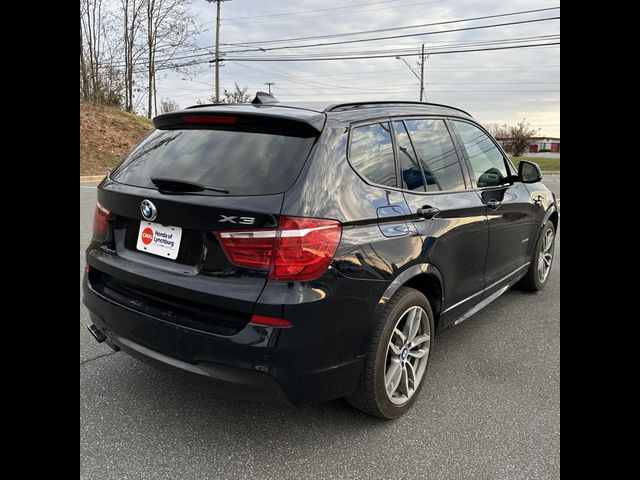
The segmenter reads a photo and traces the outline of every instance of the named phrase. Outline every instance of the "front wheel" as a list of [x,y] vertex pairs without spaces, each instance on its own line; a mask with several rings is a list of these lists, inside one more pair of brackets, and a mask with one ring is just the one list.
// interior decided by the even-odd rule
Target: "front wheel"
[[426,297],[418,291],[407,287],[401,287],[386,305],[379,319],[365,360],[364,373],[354,393],[347,397],[347,401],[355,407],[367,413],[388,419],[397,418],[406,412],[413,404],[423,384],[433,342],[434,326],[432,310]]
[[548,221],[544,226],[538,240],[532,261],[526,274],[518,284],[526,290],[534,291],[538,291],[544,288],[548,280],[554,256],[555,244],[555,228],[552,222]]

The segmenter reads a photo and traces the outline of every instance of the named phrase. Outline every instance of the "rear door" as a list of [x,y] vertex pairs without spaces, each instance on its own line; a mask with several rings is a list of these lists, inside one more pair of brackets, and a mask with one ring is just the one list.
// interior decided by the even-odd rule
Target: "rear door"
[[[141,298],[162,295],[164,299],[154,298],[155,303],[162,301],[200,309],[210,306],[230,317],[237,316],[248,319],[267,279],[268,271],[260,266],[261,258],[247,259],[255,262],[256,268],[240,267],[230,261],[227,251],[222,248],[219,235],[226,230],[277,228],[285,191],[292,186],[311,151],[318,133],[304,124],[284,123],[267,117],[247,119],[204,115],[189,124],[179,118],[152,132],[116,167],[98,191],[98,202],[112,214],[110,243],[88,254],[94,265],[114,285],[119,282],[122,295],[125,290]],[[165,185],[159,188],[152,179],[172,179],[178,188]],[[155,215],[145,215],[151,202]],[[212,190],[191,189],[196,184]],[[226,123],[216,123],[214,118],[224,118]]]
[[514,181],[515,170],[490,136],[476,125],[470,122],[461,120],[451,120],[463,146],[464,156],[472,177],[473,186],[488,209],[489,231],[489,245],[485,270],[487,286],[486,297],[500,289],[515,276],[523,272],[529,262],[531,237],[532,205],[531,196],[523,183]]
[[444,288],[443,323],[449,323],[468,310],[481,299],[481,294],[485,285],[483,274],[488,242],[488,230],[485,206],[471,187],[466,170],[459,160],[458,150],[450,133],[448,121],[442,118],[407,118],[394,120],[393,124],[404,195],[413,216],[413,222],[423,240],[423,249],[427,254],[429,263],[438,268],[443,278]]

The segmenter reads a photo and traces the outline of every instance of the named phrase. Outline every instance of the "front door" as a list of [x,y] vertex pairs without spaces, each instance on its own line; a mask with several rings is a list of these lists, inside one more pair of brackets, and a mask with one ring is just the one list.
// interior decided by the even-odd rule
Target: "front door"
[[487,207],[489,230],[489,243],[484,273],[486,284],[485,298],[503,287],[520,274],[525,272],[530,258],[531,227],[532,215],[531,197],[525,185],[515,179],[515,171],[491,137],[476,125],[463,120],[453,120],[452,122],[464,151],[464,156],[471,174],[474,188],[481,200]]
[[444,325],[454,320],[481,300],[485,282],[483,274],[488,244],[487,209],[473,189],[460,161],[446,121],[438,118],[418,119],[407,118],[393,122],[401,181],[406,201],[413,215],[413,222],[423,241],[423,250],[429,262],[440,271],[443,281],[444,303],[442,307],[442,321]]

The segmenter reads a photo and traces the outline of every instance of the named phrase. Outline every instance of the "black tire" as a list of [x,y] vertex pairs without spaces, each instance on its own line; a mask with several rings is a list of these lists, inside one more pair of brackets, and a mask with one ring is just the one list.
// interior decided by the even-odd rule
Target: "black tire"
[[[354,407],[366,413],[386,419],[392,419],[400,417],[412,406],[424,385],[429,363],[429,358],[433,347],[434,329],[433,313],[428,300],[422,293],[414,289],[401,286],[385,307],[377,321],[365,360],[364,371],[354,393],[345,398]],[[426,369],[417,388],[410,398],[401,406],[395,404],[390,401],[387,395],[384,384],[384,376],[387,350],[389,341],[396,324],[402,315],[412,306],[420,306],[427,313],[430,339],[429,351],[427,354]]]
[[[548,231],[551,230],[553,235],[553,243],[555,243],[555,229],[554,224],[548,220],[542,229],[536,244],[530,266],[525,276],[518,282],[517,286],[523,290],[532,291],[538,291],[543,289],[548,282],[550,274],[547,274],[546,278],[542,280],[539,275],[538,266],[542,252],[542,244]],[[553,261],[555,246],[552,244],[551,249],[552,254],[551,261],[552,263]]]

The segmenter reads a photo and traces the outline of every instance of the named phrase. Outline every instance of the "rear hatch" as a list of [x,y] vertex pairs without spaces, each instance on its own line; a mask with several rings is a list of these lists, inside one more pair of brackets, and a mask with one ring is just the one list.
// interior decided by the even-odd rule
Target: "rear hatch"
[[300,118],[289,118],[282,114],[283,108],[274,108],[276,114],[269,114],[269,109],[244,106],[194,110],[160,116],[153,120],[156,128],[131,151],[101,185],[98,191],[99,208],[108,213],[108,233],[98,248],[90,249],[88,259],[93,268],[89,273],[90,284],[96,292],[121,304],[168,321],[211,333],[231,335],[243,328],[250,319],[255,304],[267,280],[268,271],[233,265],[221,246],[218,235],[225,230],[277,228],[285,191],[293,185],[311,151],[324,122],[324,116],[315,112],[302,113]]

